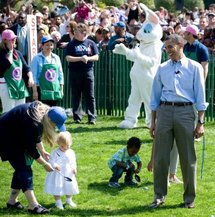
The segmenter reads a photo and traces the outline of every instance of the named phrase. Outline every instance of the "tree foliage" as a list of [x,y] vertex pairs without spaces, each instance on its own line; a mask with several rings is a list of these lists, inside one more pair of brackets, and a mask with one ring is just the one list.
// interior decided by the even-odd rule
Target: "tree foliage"
[[161,6],[167,9],[168,11],[173,12],[175,11],[175,0],[155,0],[155,8],[158,10]]
[[[171,12],[175,12],[176,8],[174,7],[176,7],[175,0],[155,0],[155,5],[156,9],[157,9],[162,6],[167,9],[167,10]],[[204,0],[184,0],[184,7],[190,10],[191,10],[195,7],[198,7],[202,9],[206,8],[204,6]]]
[[197,8],[204,9],[205,8],[204,3],[204,1],[202,0],[187,0],[185,1],[184,2],[184,6],[189,9],[191,10],[195,7],[199,7]]
[[11,7],[15,7],[16,6],[19,1],[20,3],[20,0],[0,0],[0,7],[1,9],[9,5]]
[[155,4],[154,0],[141,0],[138,2],[140,2],[144,4],[151,9],[155,9]]
[[107,6],[114,6],[118,7],[124,3],[124,1],[122,0],[99,0],[98,3],[101,4],[102,3],[106,5]]
[[[96,1],[96,2],[99,7],[101,5],[103,8],[106,4],[106,6],[113,6],[118,7],[123,4],[124,4],[124,0],[100,0]],[[154,1],[155,0],[139,0],[139,2],[143,3],[149,7],[150,9],[154,9],[155,8]]]
[[215,0],[203,0],[205,7],[205,8],[209,9],[209,5],[215,2],[213,1]]
[[27,6],[28,5],[34,3],[37,7],[40,11],[44,5],[48,5],[51,9],[53,7],[54,3],[54,2],[58,2],[62,4],[68,5],[68,7],[74,5],[74,3],[73,1],[63,0],[0,0],[0,7],[1,9],[7,6],[11,6],[9,7],[12,8],[16,10],[19,10],[20,6],[24,4]]

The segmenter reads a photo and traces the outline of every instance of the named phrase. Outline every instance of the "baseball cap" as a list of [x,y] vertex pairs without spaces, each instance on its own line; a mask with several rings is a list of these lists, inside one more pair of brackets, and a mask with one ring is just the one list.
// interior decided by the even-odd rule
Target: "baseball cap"
[[67,116],[65,110],[63,108],[56,106],[54,106],[50,108],[48,112],[48,116],[55,125],[56,125],[60,132],[66,131],[65,120],[66,122]]
[[70,11],[67,6],[61,6],[63,7],[59,8],[58,12],[57,10],[58,14],[58,15],[62,16],[66,13]]
[[126,26],[126,24],[125,23],[120,21],[121,22],[118,22],[114,24],[113,25],[113,26],[118,27],[125,28]]
[[197,26],[193,25],[188,25],[185,30],[185,31],[190,33],[194,35],[195,36],[197,36],[199,32],[199,30]]
[[105,26],[102,30],[102,32],[110,32],[110,28],[106,27]]
[[54,43],[54,42],[53,38],[49,35],[46,35],[42,37],[41,42],[43,44],[48,42],[51,41]]
[[17,37],[12,30],[7,29],[3,31],[2,34],[2,40],[4,40],[5,39],[10,41],[16,38],[17,38]]

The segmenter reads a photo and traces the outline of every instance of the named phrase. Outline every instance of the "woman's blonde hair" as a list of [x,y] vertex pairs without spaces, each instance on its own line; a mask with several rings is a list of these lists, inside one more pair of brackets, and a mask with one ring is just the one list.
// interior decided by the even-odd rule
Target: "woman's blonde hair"
[[72,143],[72,137],[70,133],[71,132],[65,131],[64,132],[60,132],[57,137],[56,142],[58,145],[63,144],[69,145],[67,146],[70,147]]
[[48,112],[50,108],[48,105],[44,104],[43,103],[38,101],[36,106],[34,107],[36,108],[35,112],[35,116],[36,120],[42,123],[43,127],[43,139],[49,143],[50,147],[53,147],[56,141],[57,134],[55,130],[55,128],[52,123],[49,117],[48,116]]
[[46,113],[43,118],[41,122],[43,125],[43,139],[49,143],[51,148],[52,147],[53,147],[56,141],[57,134],[55,130],[55,127],[53,126],[51,121],[49,117],[48,118],[48,113]]

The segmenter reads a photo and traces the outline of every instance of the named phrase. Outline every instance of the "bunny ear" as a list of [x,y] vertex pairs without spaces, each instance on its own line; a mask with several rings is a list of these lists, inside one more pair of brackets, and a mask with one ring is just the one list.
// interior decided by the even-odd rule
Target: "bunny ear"
[[148,20],[149,20],[154,23],[157,24],[159,24],[160,19],[159,18],[152,10],[151,13],[148,14]]
[[142,10],[144,10],[146,14],[146,19],[153,23],[158,24],[159,24],[159,18],[156,14],[156,13],[151,10],[145,5],[143,3],[139,3],[140,6]]

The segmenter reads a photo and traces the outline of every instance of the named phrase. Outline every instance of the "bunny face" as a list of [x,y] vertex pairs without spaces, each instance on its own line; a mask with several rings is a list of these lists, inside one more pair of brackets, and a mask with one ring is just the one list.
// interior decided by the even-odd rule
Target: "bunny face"
[[162,29],[159,23],[159,19],[157,15],[152,11],[149,9],[148,8],[146,12],[145,10],[146,15],[146,19],[141,28],[137,33],[136,36],[138,40],[144,43],[148,43],[153,42],[162,38]]

